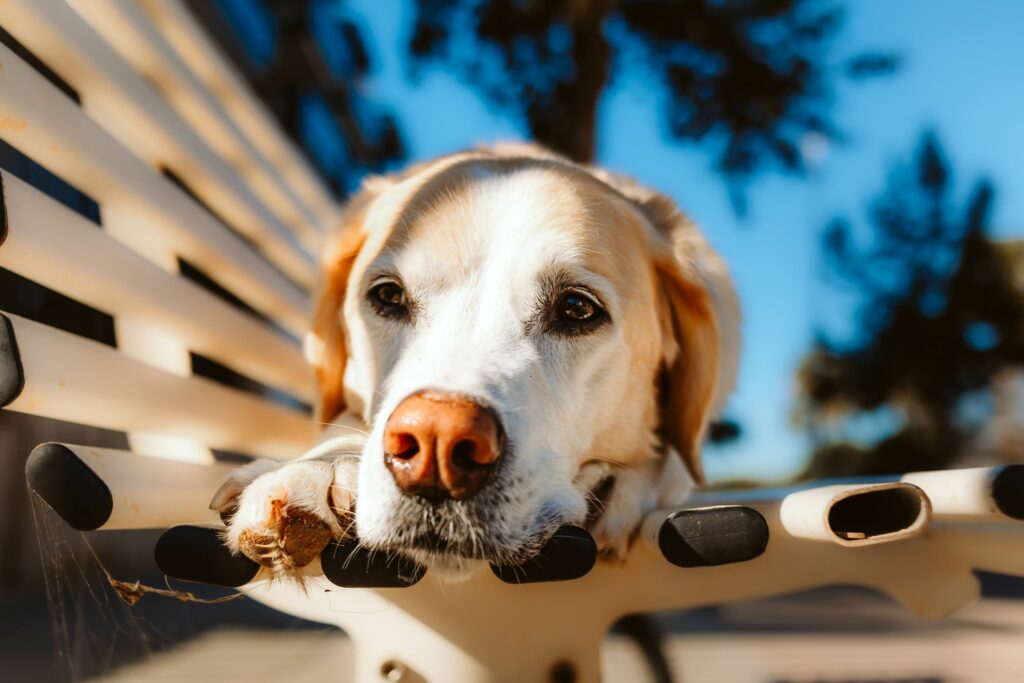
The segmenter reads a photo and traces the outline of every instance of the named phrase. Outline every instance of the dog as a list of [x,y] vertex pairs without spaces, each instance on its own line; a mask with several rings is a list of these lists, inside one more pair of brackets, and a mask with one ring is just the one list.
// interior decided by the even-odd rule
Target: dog
[[323,258],[322,285],[305,351],[317,378],[316,420],[327,425],[321,445],[287,464],[258,461],[239,469],[210,503],[229,520],[223,538],[233,552],[245,552],[280,576],[299,576],[315,554],[289,547],[284,530],[299,512],[321,528],[313,549],[354,534],[364,547],[399,553],[455,581],[485,562],[512,566],[533,557],[560,525],[585,525],[606,557],[624,558],[642,518],[655,508],[679,504],[703,478],[700,455],[706,431],[735,385],[740,340],[738,299],[726,267],[695,226],[667,196],[600,169],[584,166],[533,145],[500,145],[447,156],[392,175],[369,178],[346,207],[341,225]]

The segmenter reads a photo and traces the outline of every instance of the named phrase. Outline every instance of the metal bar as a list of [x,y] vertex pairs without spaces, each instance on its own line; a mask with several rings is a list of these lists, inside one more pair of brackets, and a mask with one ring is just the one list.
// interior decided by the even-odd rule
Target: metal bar
[[0,266],[110,314],[148,321],[167,330],[195,351],[230,366],[263,383],[286,390],[304,400],[312,400],[312,375],[299,347],[253,317],[220,300],[193,283],[166,272],[108,236],[86,220],[15,177],[0,170],[6,201],[9,229],[7,241],[0,247]]
[[891,482],[866,485],[856,484],[842,484],[804,490],[787,495],[780,503],[780,520],[789,533],[798,537],[852,547],[905,540],[923,532],[930,520],[931,507],[928,499],[920,488],[906,483]]
[[155,242],[191,261],[252,306],[299,335],[307,329],[306,310],[308,304],[307,295],[178,188],[131,153],[57,89],[5,46],[0,45],[0,137],[93,197],[102,206],[106,203],[131,206],[145,221]]
[[[296,241],[291,231],[263,206],[262,202],[241,180],[238,174],[209,148],[208,144],[178,116],[153,85],[139,74],[114,50],[133,37],[123,31],[117,44],[109,44],[64,0],[12,0],[0,6],[0,22],[21,42],[47,63],[80,93],[85,107],[108,131],[154,167],[169,166],[190,180],[192,189],[221,216],[250,239],[277,265],[296,281],[308,287],[313,284],[313,259]],[[175,84],[167,82],[166,86],[171,93]]]
[[13,329],[13,336],[26,382],[20,393],[7,407],[15,411],[122,431],[143,431],[193,438],[210,447],[282,459],[292,458],[308,449],[312,444],[316,429],[304,414],[196,377],[178,377],[126,357],[109,347],[6,313]]
[[304,156],[289,142],[287,137],[259,99],[251,91],[244,79],[191,15],[180,0],[142,0],[143,6],[154,22],[190,69],[222,103],[226,111],[272,166],[277,169],[282,180],[319,218],[318,225],[330,228],[338,218],[338,207],[330,192]]
[[[750,504],[767,527],[770,539],[762,552],[744,561],[721,564],[695,562],[684,568],[670,562],[657,540],[669,520],[679,518],[680,510],[654,512],[644,521],[639,539],[624,562],[599,562],[586,576],[574,581],[507,586],[484,570],[476,573],[453,590],[429,572],[418,584],[401,590],[382,589],[319,593],[317,583],[306,587],[315,600],[286,582],[244,587],[249,595],[272,606],[306,618],[340,626],[354,639],[357,651],[356,680],[374,680],[387,662],[429,680],[543,680],[557,663],[582,681],[599,680],[599,647],[609,625],[624,614],[688,608],[763,597],[832,584],[862,585],[882,591],[926,618],[940,617],[975,600],[979,589],[973,570],[981,568],[1024,576],[1024,523],[986,524],[953,515],[931,525],[927,533],[856,547],[824,541],[795,527],[796,534],[783,522],[782,507],[790,491],[762,497]],[[746,520],[734,526],[744,538],[755,518],[744,513]],[[702,542],[704,537],[691,527],[680,535]],[[714,493],[702,495],[702,504],[714,504]],[[821,494],[822,500],[835,498],[835,491]],[[955,481],[957,472],[939,474]],[[881,505],[886,500],[865,498]]]
[[901,481],[915,485],[923,489],[931,501],[936,520],[950,519],[982,521],[1007,521],[1024,519],[1024,465],[1010,465],[999,467],[975,468],[936,472],[921,472],[902,475]]
[[128,451],[48,442],[34,448],[26,463],[26,477],[31,488],[72,527],[80,530],[164,528],[179,523],[213,523],[219,521],[216,513],[209,509],[209,500],[234,467],[220,464],[201,465],[136,454]]

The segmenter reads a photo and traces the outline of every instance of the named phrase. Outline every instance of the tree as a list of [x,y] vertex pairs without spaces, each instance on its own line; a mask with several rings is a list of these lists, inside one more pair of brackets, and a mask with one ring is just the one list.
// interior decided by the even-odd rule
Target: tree
[[[822,333],[800,369],[801,405],[798,418],[814,433],[818,446],[806,476],[875,474],[947,467],[960,455],[986,421],[985,396],[995,375],[1006,368],[1024,368],[1024,301],[1006,250],[987,236],[994,189],[987,180],[977,181],[963,209],[956,206],[950,168],[935,135],[923,136],[912,167],[895,170],[883,195],[871,205],[868,216],[871,227],[865,240],[845,218],[834,221],[825,231],[823,247],[828,272],[857,296],[856,332],[840,342]],[[856,444],[851,426],[858,418],[887,412],[898,428],[868,444]]]
[[[829,120],[830,80],[837,70],[828,65],[828,47],[841,25],[841,11],[810,0],[519,0],[416,0],[416,17],[410,47],[415,62],[444,59],[494,103],[524,119],[534,139],[578,161],[587,162],[594,156],[597,104],[609,81],[628,66],[643,65],[664,85],[664,115],[671,137],[681,141],[709,141],[715,145],[718,165],[738,200],[742,181],[767,164],[775,163],[785,170],[801,171],[800,143],[806,134],[837,136]],[[867,53],[845,63],[845,74],[856,77],[888,72],[896,65],[891,57]]]

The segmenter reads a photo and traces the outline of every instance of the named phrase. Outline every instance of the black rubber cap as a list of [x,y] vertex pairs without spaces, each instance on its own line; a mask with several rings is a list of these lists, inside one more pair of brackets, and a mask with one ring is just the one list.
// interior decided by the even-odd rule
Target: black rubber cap
[[559,529],[535,557],[522,564],[505,566],[491,565],[492,572],[503,582],[514,584],[559,581],[577,579],[586,575],[595,565],[597,557],[597,549],[596,542],[585,529],[573,526],[564,526]]
[[25,467],[26,477],[29,487],[37,494],[73,528],[85,531],[94,530],[105,524],[111,515],[113,504],[111,491],[98,475],[85,464],[72,450],[61,444],[47,443],[36,447],[30,454]]
[[12,323],[7,316],[0,314],[0,408],[7,406],[19,396],[24,387],[25,378]]
[[351,588],[402,588],[414,585],[424,576],[426,569],[420,565],[400,556],[383,552],[371,552],[361,547],[357,540],[347,540],[329,544],[321,553],[322,570],[326,578],[336,585]]
[[220,538],[218,527],[194,525],[179,525],[166,530],[157,542],[154,555],[157,565],[168,576],[182,580],[228,587],[238,587],[252,581],[260,568],[257,563],[241,555],[232,555]]
[[741,506],[720,507],[679,511],[665,520],[658,534],[658,545],[664,557],[674,565],[682,567],[698,567],[713,566],[745,561],[755,558],[762,554],[767,546],[769,535],[768,526],[763,516],[755,510]]
[[0,246],[2,246],[6,239],[9,230],[8,217],[6,205],[6,201],[3,182],[3,175],[0,173]]
[[992,484],[992,495],[997,507],[1001,512],[1009,517],[1020,520],[1024,520],[1024,465],[1010,465],[1002,468],[994,478]]

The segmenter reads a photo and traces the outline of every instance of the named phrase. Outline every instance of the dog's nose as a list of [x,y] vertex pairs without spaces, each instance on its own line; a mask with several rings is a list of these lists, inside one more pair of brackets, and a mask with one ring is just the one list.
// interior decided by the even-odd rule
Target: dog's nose
[[478,403],[463,396],[429,390],[414,394],[403,400],[388,419],[383,436],[385,462],[398,486],[404,494],[420,496],[436,502],[445,498],[464,499],[478,492],[494,469],[500,456],[500,428],[492,412]]

